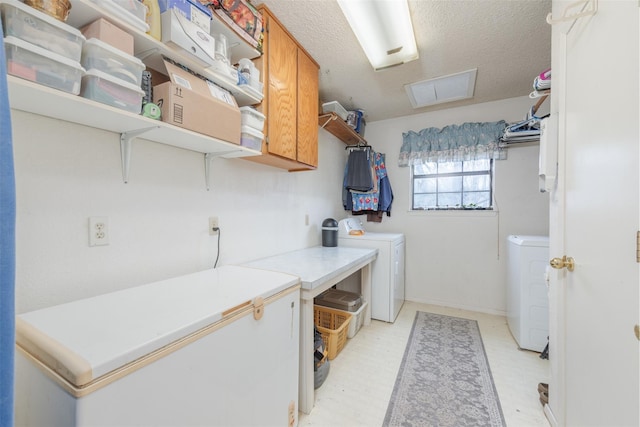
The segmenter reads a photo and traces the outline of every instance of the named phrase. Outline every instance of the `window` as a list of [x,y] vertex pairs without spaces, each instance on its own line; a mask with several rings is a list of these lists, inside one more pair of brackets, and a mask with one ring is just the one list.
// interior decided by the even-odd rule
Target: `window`
[[447,210],[470,209],[492,209],[493,205],[492,183],[493,177],[493,159],[481,159],[479,160],[471,160],[439,163],[435,162],[416,162],[412,167],[412,210]]

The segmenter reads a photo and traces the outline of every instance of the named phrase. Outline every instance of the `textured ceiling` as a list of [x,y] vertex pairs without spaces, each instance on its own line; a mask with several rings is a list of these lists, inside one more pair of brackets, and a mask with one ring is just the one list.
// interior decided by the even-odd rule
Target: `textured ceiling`
[[[527,95],[531,92],[534,77],[550,66],[551,27],[544,21],[551,8],[551,0],[408,0],[420,56],[418,60],[386,70],[374,72],[335,0],[254,0],[254,4],[264,3],[320,65],[320,98],[322,102],[337,100],[347,109],[363,108],[368,122],[448,108]],[[478,68],[474,98],[466,100],[413,109],[404,89],[405,84],[468,70]]]

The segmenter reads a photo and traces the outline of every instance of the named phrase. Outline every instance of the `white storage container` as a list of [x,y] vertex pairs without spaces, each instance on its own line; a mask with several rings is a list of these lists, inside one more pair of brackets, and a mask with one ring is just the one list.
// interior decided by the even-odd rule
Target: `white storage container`
[[242,125],[250,127],[262,132],[264,127],[265,116],[261,113],[255,109],[249,106],[240,107]]
[[323,113],[328,113],[333,112],[337,114],[341,119],[346,121],[348,117],[348,112],[337,101],[330,101],[332,102],[323,103],[322,105]]
[[82,85],[81,96],[105,104],[139,114],[141,112],[142,100],[144,93],[141,88],[137,86],[116,78],[99,70],[92,69],[87,71],[82,80]]
[[4,36],[13,36],[74,61],[80,61],[82,46],[85,38],[79,30],[17,0],[0,0],[0,9],[4,32]]
[[146,18],[147,8],[141,1],[137,0],[112,0],[115,4],[119,6],[143,22],[146,22]]
[[216,39],[201,28],[196,24],[190,21],[181,13],[179,9],[172,8],[161,14],[162,42],[168,45],[182,49],[187,52],[203,66],[207,67],[214,64],[216,52]]
[[249,126],[241,125],[241,145],[254,150],[261,151],[262,145],[262,141],[264,138],[264,134],[261,132]]
[[16,425],[81,427],[96,426],[278,426],[296,425],[298,416],[298,391],[300,279],[296,276],[246,267],[225,266],[21,314],[16,318]]
[[357,333],[364,323],[365,312],[368,304],[365,300],[362,304],[358,310],[354,312],[333,308],[334,310],[338,310],[345,313],[349,313],[352,317],[348,327],[347,338],[350,339],[354,337]]
[[133,26],[143,32],[149,31],[149,26],[146,22],[146,14],[147,8],[141,1],[135,0],[92,0],[98,5],[111,13],[115,17]]
[[80,83],[85,70],[81,67],[80,63],[54,53],[15,37],[11,36],[4,38],[7,68],[7,72],[12,75],[76,95],[80,92]]
[[146,66],[141,60],[118,49],[96,38],[91,38],[85,42],[82,51],[81,65],[87,70],[94,69],[99,70],[112,76],[118,78],[140,87],[142,74]]

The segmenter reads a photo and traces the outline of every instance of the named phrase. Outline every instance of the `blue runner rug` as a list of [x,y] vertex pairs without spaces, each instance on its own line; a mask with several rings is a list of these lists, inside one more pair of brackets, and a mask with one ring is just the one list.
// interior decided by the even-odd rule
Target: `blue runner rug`
[[473,320],[422,312],[417,312],[384,421],[383,426],[498,426],[502,427],[506,426],[499,400],[492,377],[477,322]]

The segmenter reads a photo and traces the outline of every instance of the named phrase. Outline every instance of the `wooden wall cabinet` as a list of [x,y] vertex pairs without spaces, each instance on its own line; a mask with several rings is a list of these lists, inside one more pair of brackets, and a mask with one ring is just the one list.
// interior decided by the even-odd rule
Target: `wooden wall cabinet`
[[265,31],[263,45],[263,55],[255,60],[256,66],[260,71],[264,85],[264,97],[258,109],[266,116],[264,131],[265,137],[262,147],[262,156],[256,156],[250,160],[293,171],[316,169],[318,161],[318,83],[319,66],[315,61],[293,37],[265,5],[259,5],[258,9],[263,14]]

